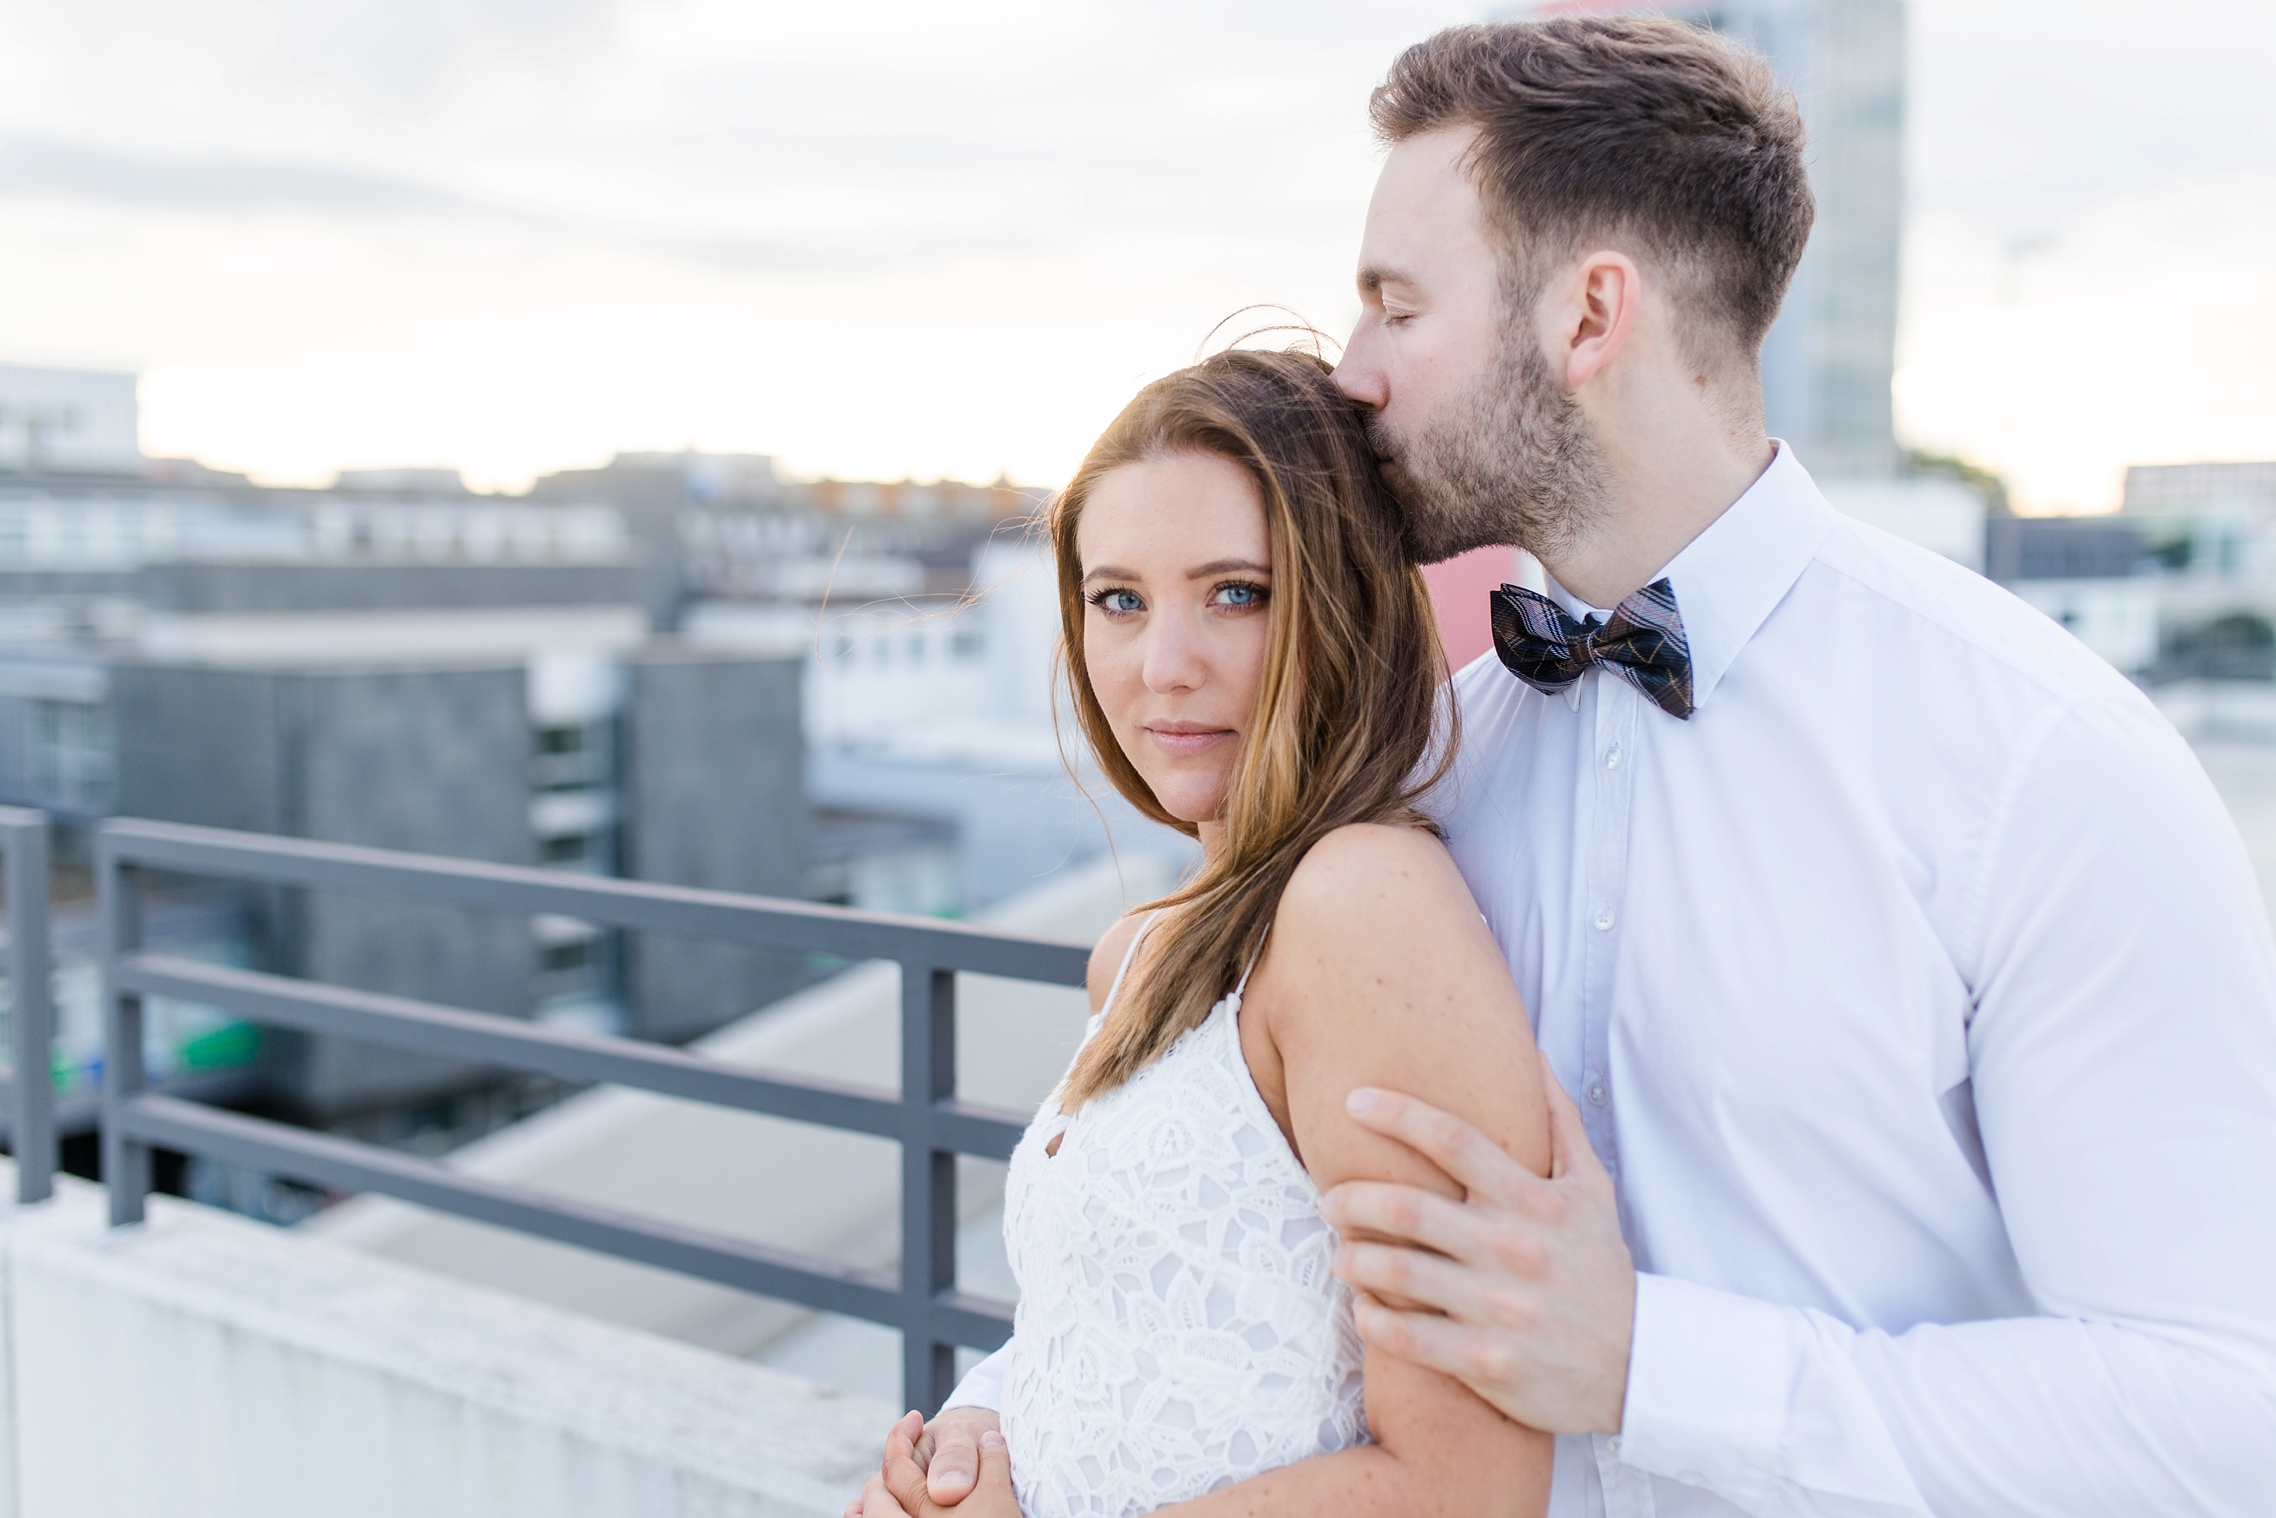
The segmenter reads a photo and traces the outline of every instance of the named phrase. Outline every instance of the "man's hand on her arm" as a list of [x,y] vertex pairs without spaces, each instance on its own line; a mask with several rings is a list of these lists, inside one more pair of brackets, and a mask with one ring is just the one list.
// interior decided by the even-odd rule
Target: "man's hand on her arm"
[[[1466,1190],[1461,1203],[1413,1187],[1373,1182],[1347,1182],[1326,1197],[1325,1216],[1344,1236],[1335,1271],[1359,1293],[1354,1315],[1362,1338],[1377,1349],[1454,1376],[1515,1421],[1554,1433],[1617,1432],[1621,1425],[1636,1298],[1635,1269],[1620,1231],[1612,1183],[1589,1143],[1579,1114],[1543,1061],[1555,1156],[1549,1178],[1534,1175],[1464,1121],[1395,1092],[1355,1090],[1348,1106],[1354,1120],[1423,1154]],[[1418,1303],[1431,1311],[1400,1310],[1381,1299]]]
[[[975,1408],[952,1409],[928,1425],[913,1411],[888,1433],[882,1467],[846,1511],[845,1518],[931,1518],[952,1512],[959,1518],[1020,1518],[1011,1482],[1007,1447],[998,1429],[996,1414]],[[961,1462],[946,1484],[953,1495],[944,1495],[942,1460],[952,1457]],[[960,1465],[967,1452],[972,1459],[968,1470]]]

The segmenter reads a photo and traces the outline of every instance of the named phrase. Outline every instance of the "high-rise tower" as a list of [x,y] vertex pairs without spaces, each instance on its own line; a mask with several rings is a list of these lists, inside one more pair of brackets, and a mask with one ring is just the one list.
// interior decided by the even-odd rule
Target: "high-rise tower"
[[1648,11],[1696,22],[1759,50],[1797,94],[1809,132],[1809,168],[1818,211],[1810,243],[1763,351],[1762,374],[1769,432],[1792,443],[1800,460],[1822,479],[1887,477],[1896,473],[1901,457],[1894,437],[1891,399],[1903,209],[1903,142],[1905,87],[1905,8],[1902,0],[1670,0],[1648,7],[1629,0],[1554,0],[1496,11],[1496,20],[1536,19],[1558,14]]

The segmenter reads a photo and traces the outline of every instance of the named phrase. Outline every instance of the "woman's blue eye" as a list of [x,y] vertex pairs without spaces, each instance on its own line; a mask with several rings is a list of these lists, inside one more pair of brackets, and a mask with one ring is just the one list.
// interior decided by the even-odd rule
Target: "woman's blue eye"
[[1219,587],[1215,597],[1220,604],[1245,609],[1262,603],[1263,597],[1263,588],[1253,584],[1237,583]]
[[1095,598],[1095,603],[1111,614],[1127,614],[1142,610],[1142,603],[1135,593],[1125,590],[1106,590]]

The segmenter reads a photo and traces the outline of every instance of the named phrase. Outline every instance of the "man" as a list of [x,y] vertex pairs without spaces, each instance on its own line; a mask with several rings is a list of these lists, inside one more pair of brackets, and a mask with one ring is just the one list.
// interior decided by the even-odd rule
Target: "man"
[[[1832,514],[1793,454],[1764,435],[1756,357],[1811,223],[1798,118],[1760,61],[1671,21],[1575,18],[1443,32],[1401,57],[1371,107],[1390,149],[1367,221],[1360,280],[1365,311],[1337,374],[1371,419],[1423,559],[1514,540],[1542,559],[1554,598],[1497,597],[1497,653],[1457,677],[1464,747],[1442,806],[1447,840],[1505,950],[1558,1081],[1556,1171],[1533,1177],[1463,1125],[1392,1093],[1354,1092],[1352,1115],[1426,1153],[1468,1189],[1463,1205],[1379,1184],[1345,1187],[1328,1201],[1369,1342],[1459,1377],[1514,1419],[1559,1434],[1553,1514],[2265,1514],[2276,1510],[2276,949],[2242,847],[2198,764],[2145,698],[2051,623],[1967,571]],[[921,1441],[937,1503],[969,1490],[990,1413],[952,1404]]]

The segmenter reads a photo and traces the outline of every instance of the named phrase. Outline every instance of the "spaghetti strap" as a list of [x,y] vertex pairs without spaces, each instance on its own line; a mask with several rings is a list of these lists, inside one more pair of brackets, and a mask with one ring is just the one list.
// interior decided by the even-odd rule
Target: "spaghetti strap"
[[1246,985],[1262,952],[1265,939],[1269,937],[1270,925],[1268,921],[1264,936],[1260,938],[1257,948],[1251,955],[1234,989],[1232,996],[1237,1004],[1245,992]]
[[1098,1016],[1102,1017],[1111,1009],[1114,1000],[1133,962],[1137,951],[1145,936],[1160,913],[1158,909],[1148,915],[1133,935],[1100,1009]]

